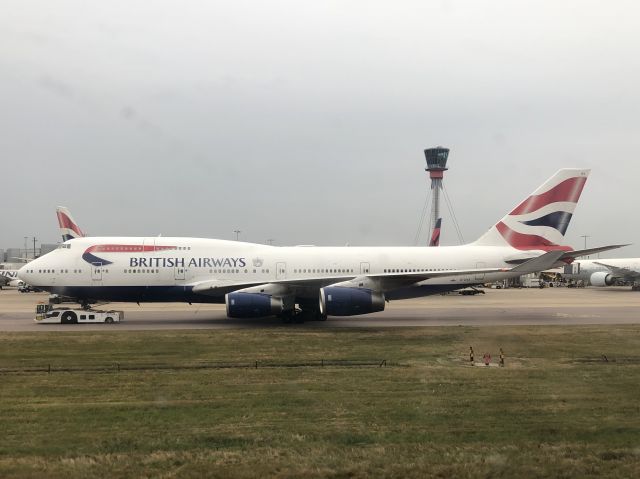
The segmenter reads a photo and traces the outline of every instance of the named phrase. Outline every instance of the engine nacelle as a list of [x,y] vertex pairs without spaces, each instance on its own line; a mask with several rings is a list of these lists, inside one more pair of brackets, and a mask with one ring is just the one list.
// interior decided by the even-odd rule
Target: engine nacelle
[[283,299],[268,294],[258,293],[252,293],[235,292],[226,294],[225,298],[226,306],[227,316],[231,318],[253,318],[278,315],[283,312]]
[[363,288],[355,288],[335,286],[331,286],[320,289],[320,309],[322,314],[334,316],[348,316],[383,311],[385,306],[385,298],[383,293],[375,292],[369,289]]
[[606,286],[611,286],[614,282],[614,277],[610,273],[604,272],[594,272],[590,277],[590,284],[593,286],[603,287]]

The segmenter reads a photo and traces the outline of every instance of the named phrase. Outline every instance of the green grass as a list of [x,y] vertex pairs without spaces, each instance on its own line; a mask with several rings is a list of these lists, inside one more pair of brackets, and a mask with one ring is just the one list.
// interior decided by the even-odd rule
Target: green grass
[[[131,331],[0,334],[0,368],[53,367],[53,373],[0,373],[0,477],[87,477],[91,476],[152,477],[302,477],[633,477],[640,468],[640,327],[471,327],[369,330],[308,330],[304,329],[138,332]],[[388,359],[391,367],[335,367],[184,369],[178,367],[213,362],[305,362],[323,359]],[[472,344],[479,359],[486,350],[496,357],[500,346],[507,354],[507,368],[469,367],[466,354]],[[114,371],[116,361],[124,366],[165,365],[166,369]],[[60,372],[55,369],[68,366],[104,368],[102,372]],[[611,362],[584,360],[599,358],[605,353]]]

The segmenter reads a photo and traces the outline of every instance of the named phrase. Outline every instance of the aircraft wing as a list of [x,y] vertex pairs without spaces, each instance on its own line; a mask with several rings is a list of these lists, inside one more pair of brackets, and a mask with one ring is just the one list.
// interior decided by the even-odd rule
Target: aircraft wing
[[304,290],[317,290],[323,287],[339,284],[361,284],[371,289],[382,291],[392,289],[430,279],[440,277],[465,276],[499,272],[508,272],[510,269],[500,268],[486,268],[482,269],[458,270],[420,272],[386,273],[382,274],[341,276],[314,278],[273,280],[266,283],[256,283],[236,282],[221,280],[210,280],[199,282],[193,285],[192,293],[214,296],[220,296],[230,292],[256,288],[256,292],[266,288],[271,292],[276,291],[300,292]]
[[640,271],[634,270],[630,268],[626,267],[619,267],[611,265],[598,261],[594,261],[594,263],[607,268],[612,272],[613,276],[630,280],[640,277]]
[[579,257],[586,256],[623,247],[630,245],[628,244],[621,244],[619,245],[611,245],[600,247],[586,249],[580,250],[566,251],[560,259],[561,260],[570,259],[574,259]]
[[[236,282],[225,280],[208,280],[199,282],[192,285],[194,293],[213,296],[220,296],[233,291],[257,288],[256,292],[262,292],[267,289],[272,292],[286,289],[290,291],[311,290],[316,290],[325,286],[348,283],[380,291],[390,290],[434,278],[480,275],[495,273],[506,273],[511,272],[525,274],[544,270],[555,264],[565,251],[551,251],[525,262],[513,268],[488,268],[457,270],[388,273],[297,279],[272,280],[267,283],[256,283]],[[462,282],[459,287],[465,287]],[[477,282],[483,282],[480,278]]]

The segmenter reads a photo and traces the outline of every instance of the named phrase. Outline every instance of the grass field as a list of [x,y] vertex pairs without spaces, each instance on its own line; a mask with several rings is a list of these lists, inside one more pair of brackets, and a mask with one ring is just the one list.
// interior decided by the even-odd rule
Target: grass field
[[[0,430],[0,477],[285,477],[620,477],[635,477],[640,467],[640,326],[565,327],[556,326],[310,331],[300,328],[179,332],[108,332],[2,333],[0,339]],[[262,367],[287,363],[318,363],[322,360],[388,360],[387,367],[346,367],[342,366]],[[472,344],[479,359],[486,350],[495,357],[502,346],[507,354],[506,368],[468,366],[467,351]],[[256,364],[260,367],[190,369],[186,367],[224,363]],[[50,365],[53,372],[25,372],[30,368]],[[69,366],[87,370],[59,371]]]

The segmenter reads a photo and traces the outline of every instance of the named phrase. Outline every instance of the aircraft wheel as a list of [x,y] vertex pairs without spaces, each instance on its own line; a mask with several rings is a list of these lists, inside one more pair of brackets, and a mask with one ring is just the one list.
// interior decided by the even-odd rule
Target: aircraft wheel
[[284,324],[291,324],[293,321],[293,313],[289,311],[284,311],[280,316]]
[[307,316],[309,320],[314,321],[326,321],[327,319],[327,315],[322,313],[319,309],[313,309],[315,310],[308,311]]

